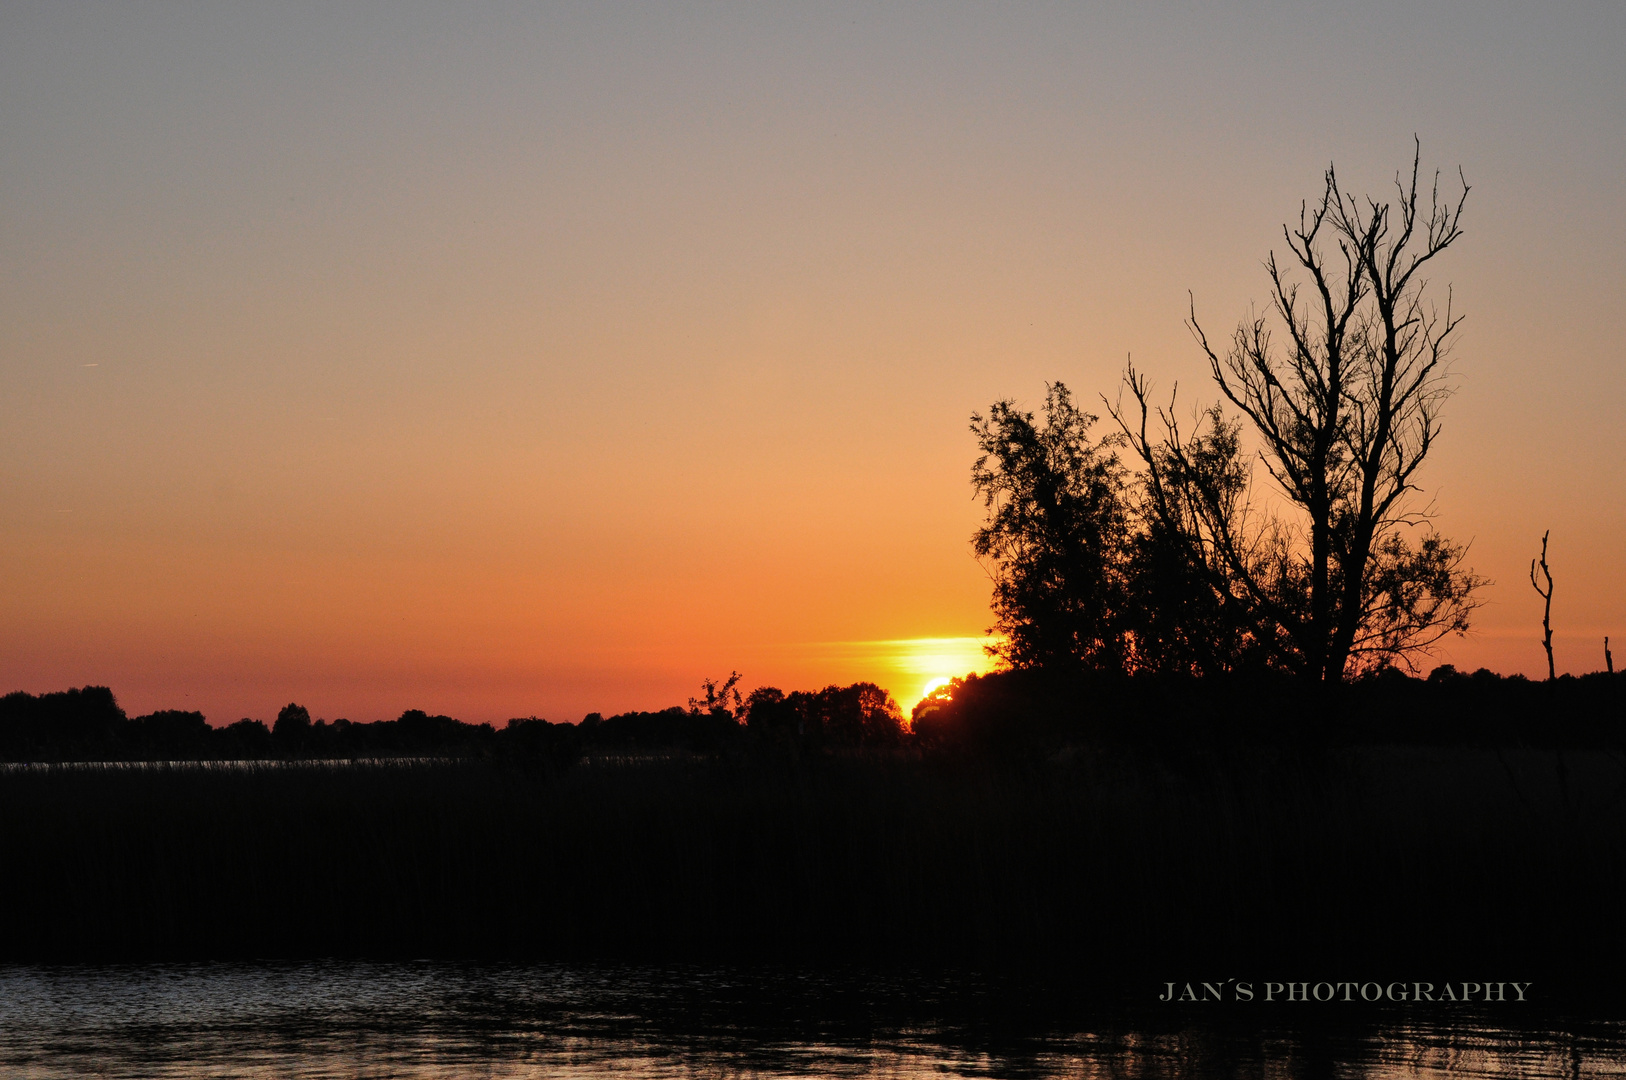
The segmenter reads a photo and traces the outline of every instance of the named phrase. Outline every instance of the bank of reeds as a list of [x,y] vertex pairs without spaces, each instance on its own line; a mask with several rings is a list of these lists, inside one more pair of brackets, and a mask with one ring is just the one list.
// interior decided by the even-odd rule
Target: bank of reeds
[[1045,966],[1085,980],[1214,978],[1522,978],[1600,974],[1623,958],[1620,899],[1626,886],[1626,758],[1612,751],[1263,747],[1206,753],[1127,747],[1003,762],[896,752],[829,756],[765,755],[584,764],[562,769],[486,759],[420,763],[122,769],[40,767],[0,771],[0,959],[19,960],[353,956],[837,961],[850,959]]

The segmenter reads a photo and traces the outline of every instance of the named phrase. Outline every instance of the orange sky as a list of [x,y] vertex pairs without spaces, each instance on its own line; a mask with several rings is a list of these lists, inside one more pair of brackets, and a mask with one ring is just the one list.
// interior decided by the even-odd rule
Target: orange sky
[[1475,634],[1440,659],[1534,674],[1544,669],[1527,563],[1550,528],[1558,662],[1572,672],[1601,667],[1603,634],[1626,640],[1625,347],[1615,325],[1626,284],[1625,12],[1616,4],[1529,13],[1512,4],[1381,8],[1356,31],[1336,9],[1215,13],[956,7],[438,9],[433,7],[112,8],[50,4],[0,14],[0,689],[110,684],[129,711],[198,707],[216,722],[271,716],[292,699],[321,716],[381,720],[412,706],[478,720],[665,707],[731,671],[788,689],[873,678],[908,705],[931,676],[964,673],[988,624],[989,578],[971,557],[970,413],[1003,396],[1038,405],[1046,379],[1064,379],[1082,399],[1113,390],[1126,355],[1191,401],[1213,397],[1183,322],[1189,289],[1207,326],[1224,331],[1265,295],[1260,262],[1331,159],[1355,189],[1380,192],[1421,134],[1426,162],[1468,172],[1467,236],[1435,273],[1465,313],[1445,433],[1424,478],[1445,533],[1473,541],[1471,563],[1494,582]]

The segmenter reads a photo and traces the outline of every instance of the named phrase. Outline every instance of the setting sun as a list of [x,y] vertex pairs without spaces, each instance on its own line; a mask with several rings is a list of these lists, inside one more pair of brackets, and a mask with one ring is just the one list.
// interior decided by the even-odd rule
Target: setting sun
[[963,636],[844,641],[798,645],[775,659],[780,666],[823,672],[825,680],[871,680],[890,692],[906,716],[916,704],[937,689],[969,674],[987,674],[999,665],[985,649],[996,642],[996,638]]
[[895,690],[896,700],[906,714],[920,701],[936,689],[947,684],[954,678],[972,673],[983,674],[993,670],[996,661],[985,652],[992,639],[980,637],[945,637],[904,639],[864,643],[873,649],[874,662]]

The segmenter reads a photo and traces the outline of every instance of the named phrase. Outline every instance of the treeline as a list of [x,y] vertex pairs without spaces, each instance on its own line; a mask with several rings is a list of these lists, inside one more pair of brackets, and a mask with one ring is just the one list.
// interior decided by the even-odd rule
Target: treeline
[[886,691],[870,682],[788,693],[766,686],[744,698],[733,690],[735,678],[721,695],[708,683],[708,700],[657,711],[636,711],[605,717],[593,712],[578,723],[557,723],[534,717],[514,718],[501,727],[408,709],[397,720],[368,723],[315,719],[298,703],[283,707],[273,725],[247,718],[222,727],[212,727],[201,712],[166,710],[129,718],[109,688],[92,686],[39,695],[17,692],[0,697],[0,761],[48,761],[259,760],[391,757],[505,757],[564,765],[590,754],[710,753],[746,745],[814,750],[900,745],[907,735],[903,715]]
[[1626,748],[1626,673],[1595,673],[1540,682],[1481,669],[1470,675],[1445,664],[1419,679],[1392,668],[1334,687],[1280,672],[1256,671],[1193,677],[1017,670],[955,680],[915,707],[910,737],[922,747],[954,747],[1004,755],[1117,745],[1162,746],[1172,753],[1227,747],[1266,746],[1419,746],[1581,748]]
[[525,716],[496,727],[410,709],[395,720],[371,723],[315,720],[296,703],[283,708],[272,726],[252,719],[212,728],[201,713],[167,710],[129,718],[106,686],[35,695],[19,692],[0,697],[0,760],[11,762],[326,759],[425,757],[513,759],[565,767],[586,757],[776,752],[810,753],[902,750],[1027,756],[1111,745],[1160,745],[1190,749],[1228,745],[1422,745],[1626,748],[1626,674],[1599,673],[1540,682],[1480,670],[1469,675],[1446,665],[1422,679],[1389,669],[1335,688],[1268,671],[1196,677],[1021,669],[956,679],[916,706],[908,722],[887,692],[871,682],[786,693],[768,686],[743,696],[708,683],[708,698],[680,707],[603,716],[593,712],[574,725]]

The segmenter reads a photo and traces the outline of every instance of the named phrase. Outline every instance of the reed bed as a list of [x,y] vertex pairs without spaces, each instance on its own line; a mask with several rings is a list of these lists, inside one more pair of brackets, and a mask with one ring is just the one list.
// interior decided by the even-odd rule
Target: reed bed
[[1626,759],[1616,752],[1374,747],[1245,749],[1204,754],[1121,746],[1016,762],[905,753],[652,758],[545,768],[487,759],[113,768],[55,766],[0,770],[0,959],[38,961],[329,957],[847,961],[1036,966],[1096,979],[1605,977],[1624,956],[1619,900],[1626,885]]

